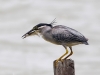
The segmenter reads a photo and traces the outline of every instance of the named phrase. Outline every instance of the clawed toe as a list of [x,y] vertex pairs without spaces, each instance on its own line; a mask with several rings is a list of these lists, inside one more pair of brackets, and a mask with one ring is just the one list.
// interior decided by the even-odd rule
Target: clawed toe
[[63,62],[64,59],[58,59],[54,61],[54,65],[57,66],[58,64],[58,62]]

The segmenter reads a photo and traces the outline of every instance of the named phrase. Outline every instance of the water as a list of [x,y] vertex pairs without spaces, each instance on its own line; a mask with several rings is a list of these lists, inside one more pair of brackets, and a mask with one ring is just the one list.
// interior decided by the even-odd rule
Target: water
[[37,36],[33,37],[29,37],[23,40],[21,36],[28,31],[35,25],[41,22],[50,23],[55,17],[57,22],[56,24],[62,24],[73,28],[79,31],[83,34],[89,39],[89,44],[91,45],[85,46],[87,45],[82,45],[74,46],[73,49],[74,54],[69,58],[73,59],[75,62],[75,69],[76,75],[99,75],[100,73],[100,7],[100,1],[98,0],[70,0],[61,0],[63,1],[57,0],[9,0],[0,0],[0,75],[53,75],[53,64],[52,66],[53,61],[62,55],[65,51],[63,47],[52,44],[45,41],[41,38]]

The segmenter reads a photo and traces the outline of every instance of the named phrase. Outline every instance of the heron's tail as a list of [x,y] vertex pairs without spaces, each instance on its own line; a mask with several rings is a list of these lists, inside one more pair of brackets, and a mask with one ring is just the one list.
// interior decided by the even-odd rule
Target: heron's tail
[[89,45],[88,42],[84,42],[85,45]]

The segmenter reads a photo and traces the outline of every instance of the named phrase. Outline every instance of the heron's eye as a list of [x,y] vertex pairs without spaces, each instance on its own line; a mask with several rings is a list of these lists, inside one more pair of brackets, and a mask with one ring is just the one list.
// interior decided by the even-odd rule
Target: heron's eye
[[38,30],[38,27],[36,25],[34,28],[33,26],[33,30]]

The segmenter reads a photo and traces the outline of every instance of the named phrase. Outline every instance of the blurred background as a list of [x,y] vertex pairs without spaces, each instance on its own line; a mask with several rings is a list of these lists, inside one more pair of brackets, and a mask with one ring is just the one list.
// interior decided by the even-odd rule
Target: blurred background
[[21,36],[31,29],[34,26],[39,23],[51,23],[51,22],[55,17],[56,19],[56,25],[65,25],[72,28],[76,29],[89,39],[89,41],[88,41],[90,45],[86,46],[87,45],[78,45],[73,47],[73,51],[74,53],[70,58],[74,60],[75,62],[75,70],[76,75],[99,75],[100,73],[100,0],[0,0],[0,75],[53,75],[53,61],[61,56],[65,51],[65,49],[61,46],[55,45],[45,41],[41,38],[37,36],[31,37],[25,38],[27,39],[22,39]]

